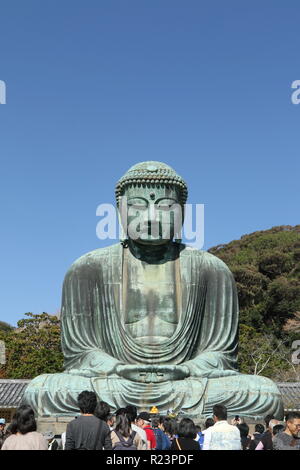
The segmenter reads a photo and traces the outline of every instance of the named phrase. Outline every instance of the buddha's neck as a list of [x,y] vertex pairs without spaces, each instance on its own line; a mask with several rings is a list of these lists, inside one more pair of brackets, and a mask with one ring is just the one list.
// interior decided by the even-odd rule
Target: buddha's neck
[[128,241],[128,246],[131,252],[136,258],[149,262],[156,262],[164,260],[164,259],[172,257],[173,251],[174,251],[173,244],[171,241],[167,243],[160,245],[143,245],[135,242],[131,240]]

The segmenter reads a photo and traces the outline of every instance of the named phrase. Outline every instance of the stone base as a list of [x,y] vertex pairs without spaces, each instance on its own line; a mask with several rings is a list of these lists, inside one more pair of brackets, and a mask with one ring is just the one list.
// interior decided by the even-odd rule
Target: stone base
[[[65,417],[59,417],[39,418],[36,420],[37,424],[37,431],[43,433],[50,431],[56,435],[60,435],[66,431],[67,424],[76,417]],[[258,423],[265,424],[262,420],[250,420],[245,419],[244,421],[248,424],[250,435],[254,432],[255,425]],[[200,425],[202,429],[205,429],[204,422],[205,424],[205,419],[194,420],[196,425]],[[231,423],[233,416],[228,418],[228,423]],[[182,417],[179,417],[179,422]]]
[[75,418],[76,417],[51,417],[47,418],[37,418],[36,423],[37,421],[37,431],[41,433],[44,433],[50,431],[54,433],[56,435],[60,435],[64,432],[66,431],[67,424]]

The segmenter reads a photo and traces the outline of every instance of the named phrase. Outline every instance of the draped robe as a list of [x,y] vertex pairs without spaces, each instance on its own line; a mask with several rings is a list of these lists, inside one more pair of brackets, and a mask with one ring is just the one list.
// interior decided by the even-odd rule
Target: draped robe
[[[261,418],[271,412],[282,418],[283,411],[280,393],[274,383],[267,378],[238,374],[237,367],[238,328],[238,303],[235,283],[232,274],[222,261],[209,253],[181,245],[179,260],[179,280],[181,287],[181,312],[175,332],[162,344],[140,344],[126,332],[123,320],[123,289],[127,287],[124,278],[124,250],[128,249],[119,244],[90,252],[78,259],[71,267],[66,275],[63,290],[61,318],[62,322],[62,347],[65,360],[65,372],[60,374],[45,374],[34,379],[27,388],[23,401],[30,404],[40,416],[53,415],[74,415],[77,410],[77,396],[83,390],[94,390],[102,401],[107,401],[113,410],[131,403],[141,409],[148,409],[155,404],[162,414],[170,408],[184,412],[193,417],[210,416],[215,403],[224,403],[232,414]],[[119,363],[136,365],[137,373],[142,365],[184,365],[188,367],[190,375],[184,379],[150,383],[125,379],[117,375],[116,368]]]

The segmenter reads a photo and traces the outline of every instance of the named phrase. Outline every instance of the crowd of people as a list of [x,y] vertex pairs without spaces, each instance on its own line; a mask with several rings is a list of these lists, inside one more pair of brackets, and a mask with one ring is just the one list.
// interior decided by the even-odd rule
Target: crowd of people
[[6,427],[5,419],[0,418],[0,444],[1,450],[150,450],[167,450],[174,451],[187,450],[191,451],[206,450],[300,450],[300,412],[291,412],[286,415],[285,421],[281,422],[271,415],[265,416],[265,424],[256,424],[254,433],[249,435],[249,425],[237,415],[228,423],[227,408],[221,404],[216,404],[213,408],[213,416],[206,419],[203,429],[195,424],[192,419],[185,417],[180,420],[175,416],[154,416],[146,411],[137,413],[137,407],[130,405],[119,409],[112,415],[109,405],[103,401],[99,402],[95,393],[90,391],[82,391],[78,397],[78,408],[81,414],[68,423],[66,431],[59,437],[50,432],[44,433],[37,432],[37,425],[34,412],[30,406],[24,405],[20,406],[13,417],[12,422]]

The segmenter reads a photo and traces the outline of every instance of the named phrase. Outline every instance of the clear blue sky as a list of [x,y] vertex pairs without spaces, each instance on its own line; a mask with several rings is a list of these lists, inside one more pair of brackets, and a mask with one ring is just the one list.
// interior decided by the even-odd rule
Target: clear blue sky
[[240,238],[244,234],[278,225],[299,223],[299,177],[300,107],[291,103],[291,83],[300,78],[300,54],[299,1],[253,0],[71,0],[2,0],[0,7],[0,77],[7,85],[7,105],[0,105],[1,210],[0,319],[14,325],[27,311],[55,313],[60,308],[62,280],[71,262],[84,253],[105,245],[96,236],[96,207],[101,203],[113,202],[115,181],[134,163],[145,160],[161,160],[174,167],[189,184],[190,202],[205,204],[205,248]]

